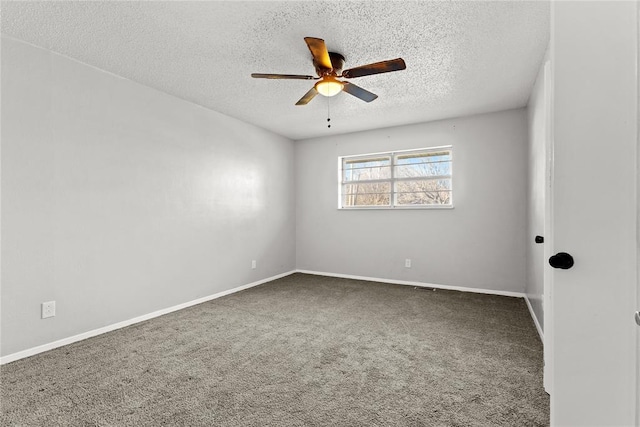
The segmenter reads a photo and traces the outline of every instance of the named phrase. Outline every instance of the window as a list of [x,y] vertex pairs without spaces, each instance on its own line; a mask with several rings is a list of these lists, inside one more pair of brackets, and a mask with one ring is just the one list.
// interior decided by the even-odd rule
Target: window
[[354,156],[339,157],[340,169],[340,208],[371,208],[452,207],[452,151],[451,147],[433,148]]

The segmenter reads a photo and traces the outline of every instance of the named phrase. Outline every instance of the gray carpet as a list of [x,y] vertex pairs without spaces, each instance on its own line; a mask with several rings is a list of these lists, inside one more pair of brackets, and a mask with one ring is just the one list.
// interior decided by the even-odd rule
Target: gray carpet
[[32,426],[383,426],[536,426],[549,424],[549,400],[542,386],[542,346],[523,299],[449,291],[417,289],[412,287],[296,274],[241,292],[9,364],[1,366],[1,424]]

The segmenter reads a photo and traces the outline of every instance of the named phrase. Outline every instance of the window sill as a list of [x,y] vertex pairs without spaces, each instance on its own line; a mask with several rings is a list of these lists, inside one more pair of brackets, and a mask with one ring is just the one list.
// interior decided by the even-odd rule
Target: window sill
[[337,210],[348,211],[373,210],[450,210],[454,209],[454,205],[450,206],[416,206],[380,207],[338,207]]

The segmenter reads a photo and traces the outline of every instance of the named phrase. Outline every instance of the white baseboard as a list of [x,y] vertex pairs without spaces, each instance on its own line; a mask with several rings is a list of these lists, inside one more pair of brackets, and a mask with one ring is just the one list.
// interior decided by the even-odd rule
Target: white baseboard
[[530,313],[537,330],[541,340],[544,344],[544,334],[540,324],[534,311],[529,299],[527,295],[526,294],[524,298]]
[[303,270],[299,269],[294,272],[300,273],[316,275],[351,279],[403,285],[441,289],[495,295],[523,298],[525,298],[525,294],[520,292],[505,291],[463,287],[410,281],[379,278],[342,274]]
[[8,363],[79,341],[115,330],[170,313],[179,310],[215,299],[275,280],[289,275],[296,272],[293,270],[287,272],[224,291],[170,307],[120,322],[89,331],[76,335],[38,346],[0,357],[0,365]]
[[477,293],[524,298],[539,334],[543,339],[543,332],[528,299],[524,293],[517,292],[464,287],[400,280],[332,273],[304,270],[299,269],[290,271],[241,286],[153,312],[76,335],[0,357],[0,365],[8,363],[76,342],[125,327],[195,305],[199,304],[234,293],[296,273],[351,279],[394,284]]

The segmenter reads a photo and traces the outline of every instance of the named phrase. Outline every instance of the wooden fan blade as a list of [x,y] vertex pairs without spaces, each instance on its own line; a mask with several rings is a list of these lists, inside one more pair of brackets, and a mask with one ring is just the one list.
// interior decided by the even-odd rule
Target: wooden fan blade
[[316,64],[323,68],[330,70],[333,68],[324,40],[322,39],[310,37],[305,37],[304,39],[307,44]]
[[305,105],[309,103],[318,93],[314,86],[294,105]]
[[366,65],[353,68],[343,71],[342,77],[348,78],[352,78],[395,71],[406,69],[406,64],[402,58],[399,58],[391,60],[383,61]]
[[305,75],[299,75],[277,74],[269,74],[253,73],[252,72],[251,77],[255,78],[276,79],[299,79],[308,80],[317,79],[316,77]]
[[344,82],[343,91],[348,93],[366,102],[370,102],[376,99],[378,96],[358,86],[348,82]]

